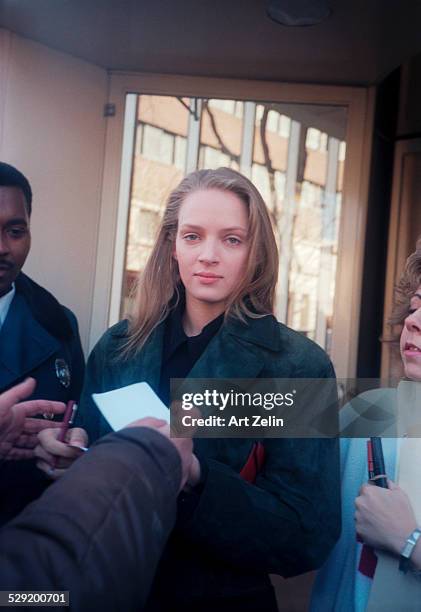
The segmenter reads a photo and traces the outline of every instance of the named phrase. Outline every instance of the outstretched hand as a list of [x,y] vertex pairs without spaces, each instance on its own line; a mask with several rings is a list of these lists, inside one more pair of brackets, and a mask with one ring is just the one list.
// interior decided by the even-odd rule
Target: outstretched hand
[[29,378],[0,395],[0,459],[14,460],[25,459],[30,459],[34,457],[34,449],[38,442],[38,433],[47,428],[59,428],[61,424],[34,418],[38,414],[48,413],[53,415],[64,413],[65,405],[61,402],[42,400],[22,401],[33,393],[37,382],[33,378]]

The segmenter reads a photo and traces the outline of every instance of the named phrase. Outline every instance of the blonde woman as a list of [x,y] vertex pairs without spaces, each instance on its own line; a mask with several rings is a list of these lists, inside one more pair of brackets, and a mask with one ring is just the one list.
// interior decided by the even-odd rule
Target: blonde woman
[[[128,321],[122,321],[106,332],[89,357],[86,383],[80,407],[84,425],[93,441],[110,430],[91,399],[91,393],[106,391],[145,380],[167,404],[170,378],[299,378],[334,378],[334,371],[326,354],[313,342],[276,321],[273,314],[276,281],[278,273],[278,254],[270,219],[263,199],[250,180],[229,168],[193,172],[170,194],[156,242],[138,286],[135,315]],[[197,439],[194,443],[194,457],[186,490],[180,495],[177,522],[164,553],[146,609],[166,611],[275,611],[277,607],[268,573],[292,576],[320,566],[338,537],[339,519],[337,443],[333,440],[265,439],[265,461],[253,480],[239,474],[256,447],[254,439]],[[135,567],[132,575],[109,587],[123,589],[125,580],[137,579]],[[153,524],[150,529],[159,531],[159,524]]]

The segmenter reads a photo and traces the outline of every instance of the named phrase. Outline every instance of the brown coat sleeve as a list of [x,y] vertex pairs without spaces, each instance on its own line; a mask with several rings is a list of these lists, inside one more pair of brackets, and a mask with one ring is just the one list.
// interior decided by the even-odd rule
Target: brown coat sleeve
[[35,502],[0,531],[0,590],[70,590],[70,607],[80,612],[87,610],[139,610],[145,601],[163,548],[175,520],[176,500],[181,478],[181,466],[178,454],[172,444],[159,433],[147,428],[132,428],[104,437]]

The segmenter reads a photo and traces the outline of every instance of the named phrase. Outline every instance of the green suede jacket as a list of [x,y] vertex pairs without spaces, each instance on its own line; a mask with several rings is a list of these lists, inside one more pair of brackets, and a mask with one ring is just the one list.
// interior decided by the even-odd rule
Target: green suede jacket
[[[246,609],[235,602],[271,588],[268,574],[280,574],[287,577],[318,568],[323,563],[340,534],[339,464],[337,439],[264,439],[265,464],[252,485],[238,474],[246,462],[255,439],[195,439],[194,449],[202,464],[206,463],[206,478],[198,489],[180,496],[177,523],[164,553],[147,610],[195,610],[218,609],[219,603],[230,600],[229,610]],[[246,324],[232,320],[223,324],[191,371],[189,378],[335,378],[334,370],[325,352],[312,341],[276,321],[273,315],[258,319],[249,319]],[[79,409],[79,424],[87,430],[91,441],[111,431],[93,402],[91,393],[107,391],[145,380],[157,392],[160,377],[164,322],[156,328],[141,351],[129,361],[119,359],[119,349],[127,331],[127,322],[123,321],[108,330],[96,345],[88,361],[85,385]]]

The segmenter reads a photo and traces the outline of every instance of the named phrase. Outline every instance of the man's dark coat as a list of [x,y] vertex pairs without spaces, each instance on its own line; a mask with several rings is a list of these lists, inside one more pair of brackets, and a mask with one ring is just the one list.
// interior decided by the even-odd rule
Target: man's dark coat
[[[76,318],[70,310],[60,305],[49,292],[21,273],[16,280],[16,292],[3,325],[0,331],[0,393],[6,390],[30,376],[35,378],[37,384],[33,396],[27,399],[47,399],[65,402],[71,399],[78,401],[82,389],[85,363]],[[45,476],[35,465],[35,460],[14,462],[4,462],[0,467],[0,525],[11,518],[23,509],[25,505],[40,495],[49,482]]]

